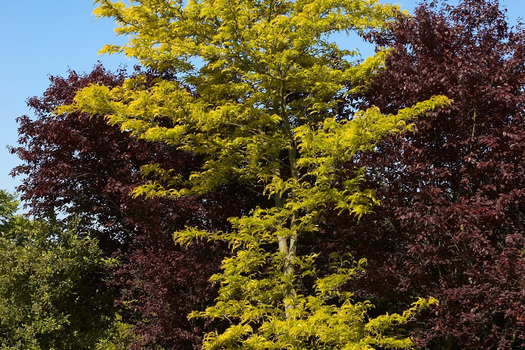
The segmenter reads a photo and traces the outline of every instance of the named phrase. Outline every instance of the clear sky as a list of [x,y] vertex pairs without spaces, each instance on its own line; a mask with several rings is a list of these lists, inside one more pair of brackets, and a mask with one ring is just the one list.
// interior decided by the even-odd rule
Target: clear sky
[[[41,96],[49,84],[48,75],[66,75],[69,68],[79,72],[89,72],[99,60],[110,70],[115,70],[121,65],[132,66],[134,63],[119,55],[107,56],[98,56],[97,53],[104,44],[121,43],[123,39],[115,37],[113,33],[114,23],[109,20],[97,20],[91,15],[94,8],[93,0],[0,0],[0,188],[13,192],[21,179],[12,179],[8,174],[19,162],[17,157],[9,154],[6,145],[16,145],[18,136],[16,118],[24,114],[32,115],[26,104],[28,97]],[[507,8],[510,23],[514,25],[518,18],[525,18],[525,0],[501,0],[500,3]],[[393,0],[411,13],[418,0]]]
[[29,97],[42,95],[49,84],[49,75],[66,75],[69,68],[81,72],[89,72],[99,60],[109,69],[114,70],[121,64],[132,66],[131,62],[121,55],[96,55],[104,44],[122,42],[122,38],[116,38],[113,32],[114,24],[111,20],[96,20],[92,14],[94,7],[93,0],[0,0],[0,187],[13,193],[20,180],[11,178],[8,174],[19,162],[16,156],[9,154],[6,145],[16,145],[18,137],[16,118],[24,114],[32,115],[32,111],[27,108],[26,101]]

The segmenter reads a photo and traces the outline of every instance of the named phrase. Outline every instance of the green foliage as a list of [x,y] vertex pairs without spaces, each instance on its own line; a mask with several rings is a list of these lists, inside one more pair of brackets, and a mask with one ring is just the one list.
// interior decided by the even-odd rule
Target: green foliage
[[[57,113],[77,111],[108,115],[108,119],[137,137],[156,142],[163,142],[204,159],[201,169],[186,179],[156,165],[143,169],[159,179],[137,189],[135,195],[162,196],[182,196],[206,193],[235,178],[262,190],[274,202],[272,206],[262,205],[243,217],[231,218],[232,231],[220,232],[191,228],[174,234],[177,242],[186,244],[196,239],[225,240],[231,245],[233,256],[223,261],[223,272],[212,277],[221,287],[217,304],[194,316],[228,319],[232,325],[223,333],[210,333],[204,343],[204,349],[335,349],[410,348],[413,342],[396,332],[418,309],[434,301],[420,301],[404,314],[385,315],[371,320],[366,316],[370,303],[353,303],[350,294],[342,292],[345,283],[361,269],[362,263],[353,264],[345,261],[330,275],[319,275],[315,268],[316,255],[297,256],[297,249],[305,233],[315,233],[326,207],[333,207],[359,216],[367,213],[376,202],[373,191],[360,188],[363,170],[358,170],[352,180],[340,181],[346,163],[362,151],[372,150],[383,137],[411,130],[412,119],[449,102],[445,97],[437,97],[402,110],[397,115],[384,115],[376,107],[352,114],[344,107],[352,93],[366,89],[373,75],[382,68],[387,51],[383,50],[361,63],[352,61],[357,52],[342,49],[330,39],[333,33],[355,31],[361,35],[371,29],[381,30],[394,20],[397,7],[368,0],[235,1],[231,0],[163,1],[134,2],[130,5],[106,0],[97,0],[99,7],[94,11],[98,16],[115,18],[118,24],[117,33],[131,36],[124,46],[107,46],[103,52],[121,52],[139,59],[142,64],[166,76],[176,75],[178,79],[159,79],[151,86],[143,76],[136,76],[114,89],[95,84],[78,93],[72,105],[60,108]],[[317,278],[313,292],[302,283],[306,276]]]
[[0,233],[0,349],[94,349],[97,342],[108,335],[113,323],[112,298],[101,282],[100,272],[113,262],[103,259],[95,240],[87,236],[81,238],[74,228],[64,229],[50,223],[30,220],[14,214],[16,206],[12,196],[5,196],[6,200],[0,206],[2,212],[9,213],[10,228],[3,227]]
[[[209,308],[203,312],[192,314],[192,317],[202,316],[212,318],[223,318],[235,323],[223,334],[211,333],[206,337],[205,349],[371,349],[375,346],[401,349],[412,348],[411,339],[399,337],[401,330],[399,326],[407,322],[420,310],[436,300],[421,300],[414,304],[412,308],[402,314],[384,315],[374,319],[367,319],[367,311],[373,306],[368,302],[353,303],[350,293],[340,291],[342,286],[350,279],[362,270],[363,260],[352,265],[347,261],[339,261],[342,265],[337,266],[334,273],[316,280],[315,295],[290,294],[286,291],[301,277],[297,274],[287,276],[280,273],[284,258],[277,256],[269,260],[270,253],[260,249],[240,250],[234,257],[225,260],[223,273],[214,276],[213,280],[221,283],[220,295],[215,306]],[[314,256],[296,258],[294,264],[303,266],[302,275],[315,275],[315,270],[313,266]],[[282,307],[283,302],[294,307],[287,309]],[[265,274],[260,271],[270,271]]]
[[118,314],[115,315],[114,323],[110,329],[103,338],[99,339],[95,346],[95,350],[120,350],[130,346],[137,339],[133,332],[133,326],[122,321],[122,317]]
[[[276,242],[276,233],[270,235],[267,230],[272,228],[280,234],[293,234],[283,225],[276,229],[276,217],[266,213],[266,217],[260,217],[262,210],[257,210],[257,214],[232,220],[235,230],[230,233],[212,233],[193,229],[175,234],[181,243],[199,238],[228,240],[235,255],[223,261],[223,271],[213,276],[212,281],[221,285],[216,304],[202,312],[194,312],[191,317],[221,318],[231,322],[232,326],[224,333],[209,333],[205,340],[205,349],[371,349],[378,345],[384,348],[403,349],[412,348],[413,344],[409,338],[400,336],[403,332],[401,326],[406,323],[419,311],[429,305],[437,303],[436,299],[420,300],[402,314],[383,315],[372,319],[367,318],[367,311],[373,306],[368,302],[353,302],[351,293],[345,291],[344,286],[350,279],[363,272],[364,259],[354,263],[348,256],[333,256],[333,274],[319,276],[315,266],[317,254],[296,257],[289,263],[289,257],[281,252],[272,252],[264,247]],[[314,294],[304,294],[297,287],[305,276],[315,277]],[[284,273],[287,263],[294,265],[290,273]],[[282,214],[273,208],[277,215]]]
[[18,208],[19,203],[18,202],[15,195],[9,193],[4,190],[0,190],[0,230],[4,232],[10,229],[13,224],[13,222],[16,218],[15,214]]

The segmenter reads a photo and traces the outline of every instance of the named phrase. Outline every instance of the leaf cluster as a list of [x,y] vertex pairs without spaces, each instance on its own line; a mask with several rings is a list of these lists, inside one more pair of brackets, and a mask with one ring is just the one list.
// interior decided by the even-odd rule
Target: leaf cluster
[[402,17],[391,33],[380,35],[376,41],[379,46],[392,46],[391,54],[387,58],[384,71],[377,76],[365,98],[366,102],[392,113],[410,104],[437,94],[444,94],[455,101],[452,105],[415,121],[416,133],[389,140],[378,146],[377,153],[363,156],[357,166],[364,166],[368,185],[375,189],[382,206],[375,209],[376,214],[363,218],[359,225],[339,232],[352,238],[344,244],[363,252],[369,261],[367,281],[361,293],[379,295],[389,302],[390,306],[404,304],[410,295],[433,295],[441,301],[438,311],[417,329],[422,345],[430,349],[447,348],[509,349],[523,347],[524,300],[522,292],[524,263],[523,254],[523,125],[524,48],[525,44],[523,26],[511,27],[505,16],[505,10],[495,1],[462,1],[456,7],[431,1],[421,5],[412,18]]
[[[104,259],[95,239],[79,232],[74,227],[65,229],[47,222],[33,221],[20,217],[13,217],[12,226],[0,230],[0,348],[5,349],[94,349],[100,341],[110,336],[113,323],[112,295],[103,282],[101,272],[114,262],[108,259]],[[2,209],[8,210],[11,205],[2,205]]]

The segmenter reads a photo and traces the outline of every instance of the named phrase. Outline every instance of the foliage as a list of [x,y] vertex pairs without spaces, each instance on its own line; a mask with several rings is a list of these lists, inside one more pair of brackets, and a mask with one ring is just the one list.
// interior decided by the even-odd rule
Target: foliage
[[73,115],[53,116],[52,111],[58,105],[71,101],[77,91],[91,83],[100,83],[109,86],[114,86],[122,83],[126,76],[123,70],[114,75],[106,71],[101,65],[97,65],[90,74],[80,75],[71,70],[67,78],[50,76],[51,84],[41,98],[33,97],[28,100],[28,106],[34,110],[36,117],[33,121],[28,115],[19,118],[19,147],[10,149],[25,163],[12,170],[12,176],[25,176],[17,190],[21,193],[21,198],[30,208],[30,213],[38,217],[53,216],[77,217],[80,227],[88,229],[96,228],[97,235],[105,252],[109,254],[121,247],[127,247],[137,233],[131,225],[126,223],[131,219],[126,213],[126,209],[133,209],[144,204],[139,201],[126,200],[134,183],[140,182],[139,168],[158,150],[154,147],[149,147],[139,142],[129,142],[129,137],[115,128],[108,127],[104,119],[78,113]]
[[4,232],[10,230],[11,227],[15,218],[15,214],[18,208],[19,203],[16,200],[16,196],[3,190],[0,190],[0,229]]
[[65,220],[79,218],[79,228],[93,232],[106,256],[112,256],[119,259],[120,265],[106,272],[109,285],[117,292],[118,308],[124,322],[133,325],[133,331],[137,336],[133,348],[158,347],[184,349],[195,349],[201,343],[204,331],[213,325],[197,320],[188,321],[186,315],[193,310],[202,310],[213,302],[217,290],[208,283],[209,277],[216,272],[226,251],[221,244],[210,247],[194,244],[191,250],[182,250],[173,244],[172,233],[187,224],[223,228],[227,225],[225,217],[254,205],[244,199],[245,188],[234,184],[223,187],[205,197],[180,199],[166,198],[147,199],[133,198],[128,194],[144,181],[139,172],[140,166],[154,162],[183,171],[190,171],[197,166],[199,160],[160,144],[148,143],[129,137],[129,133],[121,133],[118,127],[108,125],[104,119],[81,113],[53,116],[52,111],[59,105],[70,103],[78,90],[93,82],[116,87],[126,78],[126,72],[110,73],[98,64],[91,73],[81,74],[71,71],[67,77],[51,77],[51,84],[42,96],[29,99],[28,103],[38,117],[33,120],[26,116],[19,118],[19,147],[11,149],[25,163],[12,171],[16,175],[25,175],[19,190],[23,200],[27,202],[33,215],[44,218],[55,213]]
[[378,146],[378,152],[364,156],[356,166],[367,166],[368,186],[375,188],[382,204],[372,216],[364,217],[358,225],[340,230],[339,235],[347,237],[345,244],[367,256],[369,264],[360,295],[375,295],[398,307],[415,295],[432,295],[440,300],[440,306],[417,331],[421,342],[429,348],[442,349],[507,349],[524,347],[525,301],[523,293],[525,265],[523,250],[525,226],[524,135],[525,32],[522,27],[510,28],[497,1],[464,1],[454,7],[428,2],[420,5],[412,19],[402,16],[392,32],[375,38],[378,45],[392,45],[393,49],[386,61],[384,70],[370,86],[366,101],[392,113],[410,104],[437,94],[444,94],[454,100],[453,105],[415,121],[417,133],[390,140]]
[[[50,223],[29,220],[18,216],[11,216],[12,227],[2,228],[0,234],[0,349],[94,349],[97,343],[110,335],[113,324],[113,298],[101,279],[101,272],[111,261],[102,258],[96,240],[71,228],[65,230]],[[2,203],[1,211],[10,210],[15,205],[13,201]]]
[[[350,181],[338,182],[344,164],[360,153],[374,148],[380,139],[410,129],[410,119],[449,102],[446,98],[436,97],[394,114],[383,115],[376,107],[354,114],[340,109],[349,93],[363,90],[384,61],[384,51],[358,65],[349,60],[355,53],[341,49],[329,39],[332,33],[355,31],[362,34],[372,28],[386,28],[397,8],[372,1],[188,1],[156,1],[133,4],[99,0],[95,14],[115,18],[119,25],[117,33],[131,35],[129,43],[121,47],[107,46],[105,52],[121,52],[139,59],[143,65],[162,74],[177,74],[178,80],[157,78],[151,86],[144,76],[138,75],[113,88],[97,84],[81,90],[71,105],[60,108],[57,113],[79,111],[108,116],[109,120],[140,139],[162,142],[203,159],[202,165],[188,176],[181,171],[156,164],[143,167],[144,174],[159,178],[135,189],[135,195],[184,197],[205,194],[234,180],[251,185],[273,201],[230,219],[233,229],[201,228],[192,227],[176,232],[175,239],[184,245],[199,239],[228,242],[234,255],[223,260],[223,271],[212,278],[221,285],[216,305],[194,315],[228,320],[231,325],[223,332],[210,332],[203,343],[206,349],[256,348],[261,349],[293,348],[370,349],[373,345],[388,348],[412,347],[411,340],[397,334],[397,325],[406,323],[413,313],[427,303],[423,301],[405,314],[384,315],[371,319],[366,318],[367,302],[352,302],[349,294],[338,292],[358,268],[343,264],[332,274],[318,275],[315,268],[316,254],[296,255],[304,234],[315,232],[326,208],[331,207],[360,216],[368,212],[375,201],[373,192],[358,188],[364,175],[358,171]],[[302,283],[306,276],[314,276],[315,293],[303,294]]]

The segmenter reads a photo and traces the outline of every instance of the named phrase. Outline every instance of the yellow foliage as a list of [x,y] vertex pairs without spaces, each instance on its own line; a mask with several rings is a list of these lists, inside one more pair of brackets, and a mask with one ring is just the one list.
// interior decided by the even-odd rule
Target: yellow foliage
[[[205,338],[204,349],[333,349],[411,348],[410,338],[393,335],[388,331],[405,323],[419,310],[435,300],[420,301],[402,315],[385,315],[368,320],[365,313],[371,306],[368,302],[352,303],[350,294],[340,289],[353,276],[361,271],[364,261],[354,264],[346,260],[330,276],[318,276],[315,295],[300,295],[298,288],[300,278],[317,275],[314,255],[296,256],[303,234],[316,231],[325,209],[330,206],[358,216],[364,215],[377,203],[373,191],[360,188],[364,173],[358,169],[353,178],[338,182],[344,165],[360,152],[371,151],[383,138],[413,130],[412,120],[431,110],[451,103],[444,97],[435,97],[392,115],[385,115],[376,107],[345,117],[338,110],[352,95],[366,89],[375,73],[382,69],[389,48],[382,49],[361,63],[351,60],[357,53],[342,49],[330,39],[336,32],[363,34],[372,29],[383,30],[396,18],[398,7],[380,3],[376,0],[165,0],[131,1],[96,0],[95,16],[116,19],[116,33],[130,38],[123,46],[104,46],[104,53],[121,53],[137,59],[147,68],[177,79],[157,79],[151,87],[141,75],[130,78],[120,87],[114,89],[94,84],[79,92],[72,105],[60,108],[57,113],[80,111],[104,115],[113,123],[137,137],[153,142],[162,142],[204,158],[201,169],[184,178],[172,170],[149,165],[142,170],[150,181],[135,190],[134,195],[159,196],[183,196],[206,193],[234,179],[249,184],[258,184],[276,204],[270,208],[258,208],[248,215],[231,219],[232,232],[208,232],[192,228],[175,233],[175,241],[185,244],[197,239],[226,240],[234,256],[223,261],[223,271],[212,278],[220,287],[220,295],[215,306],[192,316],[221,317],[233,322],[223,334],[211,333]],[[338,303],[326,302],[330,298],[338,298]]]

